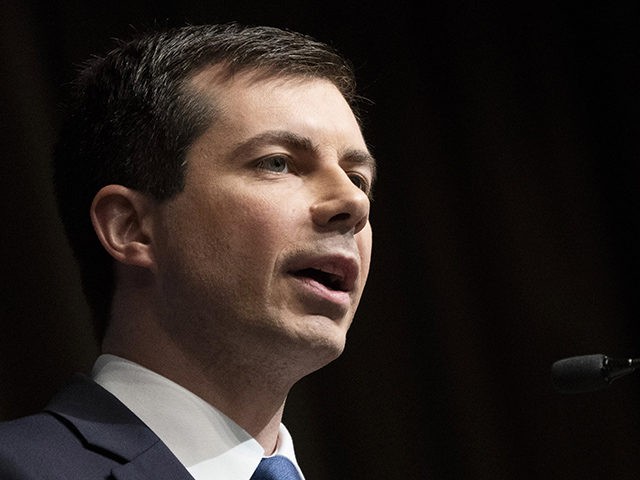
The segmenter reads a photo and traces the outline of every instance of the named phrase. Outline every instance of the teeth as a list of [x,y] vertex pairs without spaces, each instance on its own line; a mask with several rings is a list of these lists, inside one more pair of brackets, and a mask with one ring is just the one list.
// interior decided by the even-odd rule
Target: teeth
[[340,277],[337,277],[339,276],[328,273],[326,273],[326,274],[328,281],[326,282],[327,286],[333,289],[340,289]]
[[321,257],[307,258],[302,257],[291,265],[293,268],[288,272],[296,276],[308,278],[320,283],[331,290],[348,292],[356,287],[355,282],[357,275],[357,262],[351,259],[347,256],[334,255]]
[[340,279],[342,279],[343,275],[343,274],[342,270],[332,265],[324,265],[321,267],[312,267],[315,269],[324,273]]
[[296,272],[297,275],[312,278],[321,283],[327,287],[334,290],[341,290],[343,289],[341,284],[342,278],[340,275],[314,268],[308,268]]

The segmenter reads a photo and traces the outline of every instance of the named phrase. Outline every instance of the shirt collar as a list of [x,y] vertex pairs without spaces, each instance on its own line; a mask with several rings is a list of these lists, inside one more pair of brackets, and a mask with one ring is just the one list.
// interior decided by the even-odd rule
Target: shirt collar
[[[115,396],[153,431],[196,479],[234,480],[250,478],[263,455],[263,449],[259,443],[228,417],[188,390],[166,378],[131,361],[113,355],[105,354],[98,357],[93,367],[92,376],[95,381]],[[283,455],[290,459],[299,470],[295,456],[292,438],[285,426],[281,423],[276,454]]]

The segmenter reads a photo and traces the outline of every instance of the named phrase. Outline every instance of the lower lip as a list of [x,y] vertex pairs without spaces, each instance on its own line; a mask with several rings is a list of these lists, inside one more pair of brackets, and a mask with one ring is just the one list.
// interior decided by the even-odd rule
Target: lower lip
[[306,277],[302,277],[292,276],[302,288],[304,291],[305,295],[309,295],[317,299],[318,299],[348,308],[351,304],[351,298],[348,292],[330,289],[321,283],[313,279]]

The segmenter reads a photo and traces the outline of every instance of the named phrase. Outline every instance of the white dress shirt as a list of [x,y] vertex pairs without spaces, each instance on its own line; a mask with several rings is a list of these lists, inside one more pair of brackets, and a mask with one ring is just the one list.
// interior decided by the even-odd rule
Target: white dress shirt
[[[249,480],[265,452],[260,444],[233,421],[199,397],[172,381],[135,363],[113,355],[100,355],[94,364],[92,376],[95,381],[115,396],[147,425],[165,444],[196,480]],[[302,479],[304,479],[296,460],[291,436],[285,426],[281,423],[276,453],[289,458],[297,468]]]

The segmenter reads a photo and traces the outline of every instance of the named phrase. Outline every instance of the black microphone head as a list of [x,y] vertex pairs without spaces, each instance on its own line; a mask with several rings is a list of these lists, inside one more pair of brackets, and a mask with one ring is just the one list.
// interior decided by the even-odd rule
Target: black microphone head
[[601,354],[592,354],[567,358],[554,362],[551,369],[552,375],[552,382],[557,391],[564,393],[579,393],[597,390],[607,387],[609,383],[604,371],[605,355]]

